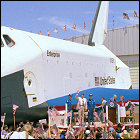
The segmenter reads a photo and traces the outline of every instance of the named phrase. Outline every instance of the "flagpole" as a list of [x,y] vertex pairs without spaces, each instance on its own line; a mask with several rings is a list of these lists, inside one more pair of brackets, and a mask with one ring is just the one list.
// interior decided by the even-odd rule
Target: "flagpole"
[[134,25],[135,16],[133,19],[133,27]]
[[124,28],[124,17],[123,19],[123,30]]
[[48,110],[49,122],[49,138],[50,136],[50,118],[49,111],[49,107],[48,105]]
[[15,129],[15,111],[13,115],[14,117],[14,131]]

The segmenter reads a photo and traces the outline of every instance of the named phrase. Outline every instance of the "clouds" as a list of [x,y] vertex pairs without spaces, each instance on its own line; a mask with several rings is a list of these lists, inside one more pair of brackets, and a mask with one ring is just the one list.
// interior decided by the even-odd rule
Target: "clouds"
[[[51,24],[57,25],[58,26],[62,28],[62,27],[66,25],[68,29],[73,30],[74,30],[72,27],[74,23],[73,23],[68,19],[67,18],[63,19],[57,16],[54,16],[50,17],[40,17],[36,19],[41,22],[41,21],[50,23]],[[76,32],[85,33],[89,33],[89,31],[85,30],[84,32],[84,29],[83,29],[77,25],[76,26],[76,31],[75,29]]]

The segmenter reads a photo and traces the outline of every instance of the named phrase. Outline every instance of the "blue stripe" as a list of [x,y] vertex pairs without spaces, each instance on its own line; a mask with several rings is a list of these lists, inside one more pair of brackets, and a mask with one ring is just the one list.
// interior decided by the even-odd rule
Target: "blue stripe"
[[[117,96],[116,102],[120,101],[120,96],[124,96],[124,101],[131,100],[139,100],[139,89],[119,89],[103,88],[92,88],[90,89],[84,90],[79,93],[78,97],[80,97],[81,93],[84,93],[84,97],[87,99],[89,99],[89,94],[93,94],[93,99],[94,99],[96,104],[101,104],[102,100],[101,102],[101,97],[105,97],[105,100],[109,101],[108,100],[108,99],[113,97],[114,94],[118,95]],[[47,101],[48,105],[52,107],[55,106],[65,106],[66,100],[68,100],[68,96],[66,95],[67,96],[63,96],[58,98],[52,99]],[[72,104],[75,105],[77,104],[78,100],[75,98],[76,94],[77,93],[73,93],[72,100]]]

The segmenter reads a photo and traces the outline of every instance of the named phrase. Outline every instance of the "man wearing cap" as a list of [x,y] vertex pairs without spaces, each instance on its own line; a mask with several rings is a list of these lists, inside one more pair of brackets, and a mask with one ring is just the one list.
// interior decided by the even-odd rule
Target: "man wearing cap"
[[79,125],[85,124],[84,123],[84,113],[87,109],[87,100],[88,99],[84,98],[84,94],[82,92],[81,97],[77,97],[79,93],[79,91],[77,91],[77,93],[75,97],[78,101],[77,107],[78,111],[79,119]]
[[[68,96],[69,99],[66,101],[67,105],[68,112],[67,113],[71,111],[72,111],[72,103],[71,98],[72,100],[72,95],[70,93]],[[70,117],[68,117],[68,126],[70,123]],[[72,113],[72,123],[73,121],[73,111]]]
[[93,112],[95,112],[95,102],[92,98],[92,94],[89,94],[89,99],[87,103],[88,109],[88,123],[90,126],[90,120],[92,117],[92,124],[94,121],[94,117]]

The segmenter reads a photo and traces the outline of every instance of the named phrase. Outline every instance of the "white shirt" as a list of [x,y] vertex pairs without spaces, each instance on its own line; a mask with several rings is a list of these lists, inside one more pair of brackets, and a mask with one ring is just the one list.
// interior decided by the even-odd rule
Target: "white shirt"
[[105,100],[102,101],[102,106],[104,106],[105,105],[107,101]]
[[87,99],[85,98],[82,99],[81,97],[78,97],[78,99],[80,103],[80,105],[83,105],[84,106],[87,101]]
[[[25,139],[26,137],[26,131],[20,132],[15,131],[10,137],[9,139]],[[28,139],[34,139],[32,136],[28,135]]]
[[19,139],[19,132],[15,131],[10,137],[9,139]]

